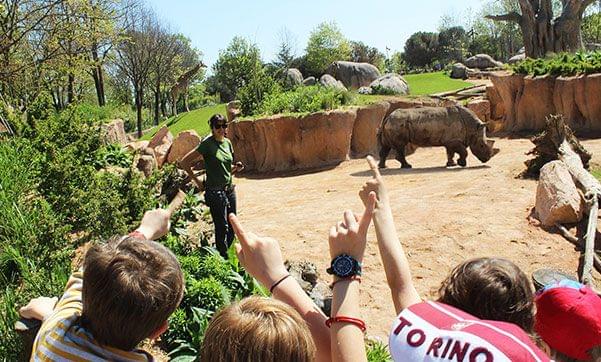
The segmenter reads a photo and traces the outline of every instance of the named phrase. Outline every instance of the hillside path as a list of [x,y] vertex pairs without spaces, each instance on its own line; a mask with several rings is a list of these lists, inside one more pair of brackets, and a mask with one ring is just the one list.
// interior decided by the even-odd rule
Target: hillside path
[[[571,244],[559,235],[548,233],[528,222],[528,217],[534,205],[536,181],[514,178],[524,168],[525,154],[533,145],[528,139],[497,139],[496,146],[502,151],[485,166],[470,154],[467,168],[445,169],[446,157],[444,148],[419,149],[407,159],[413,166],[413,170],[401,170],[396,160],[387,160],[388,169],[382,171],[390,195],[396,227],[410,262],[414,281],[419,292],[425,298],[433,298],[439,284],[454,266],[468,258],[483,256],[495,256],[507,258],[515,262],[529,275],[538,268],[553,267],[576,273],[579,255]],[[362,185],[371,176],[364,158],[344,162],[335,168],[307,174],[279,176],[268,178],[240,178],[236,180],[239,216],[246,228],[260,235],[274,237],[280,241],[284,257],[291,260],[309,260],[317,264],[321,279],[330,280],[325,270],[330,261],[327,239],[328,228],[340,220],[345,208],[360,212],[364,209],[357,194]],[[367,335],[381,337],[385,342],[395,315],[378,251],[372,224],[369,231],[361,292],[362,312],[368,326]],[[593,164],[601,164],[601,140],[584,141],[585,147],[594,154]],[[601,286],[601,280],[597,278],[597,286]]]

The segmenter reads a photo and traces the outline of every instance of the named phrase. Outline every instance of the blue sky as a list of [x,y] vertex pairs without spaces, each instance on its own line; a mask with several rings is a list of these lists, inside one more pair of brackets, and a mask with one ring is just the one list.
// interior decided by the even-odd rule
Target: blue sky
[[228,0],[217,1],[167,0],[148,0],[148,2],[162,20],[169,24],[174,31],[182,33],[191,39],[194,46],[203,52],[205,63],[210,66],[216,61],[220,49],[224,49],[233,37],[237,35],[243,36],[257,44],[261,50],[263,59],[268,62],[274,58],[283,32],[287,30],[295,39],[297,56],[303,54],[311,30],[324,21],[335,21],[348,39],[362,41],[386,53],[386,46],[392,51],[402,50],[406,39],[416,31],[436,31],[442,15],[451,14],[457,17],[464,18],[477,11],[482,7],[484,0],[370,0],[320,0],[299,0],[295,1],[259,0],[234,1]]

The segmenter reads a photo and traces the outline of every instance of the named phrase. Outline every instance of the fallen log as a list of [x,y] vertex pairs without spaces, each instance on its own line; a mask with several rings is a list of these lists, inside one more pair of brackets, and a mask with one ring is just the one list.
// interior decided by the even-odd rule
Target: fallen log
[[601,183],[587,171],[588,163],[592,156],[584,149],[569,127],[565,123],[563,116],[559,115],[552,115],[547,118],[545,131],[531,140],[536,146],[529,154],[536,154],[535,159],[527,161],[527,173],[538,175],[542,166],[551,160],[560,160],[565,164],[576,185],[582,192],[588,207],[588,218],[587,229],[583,251],[584,259],[579,277],[582,283],[593,286],[592,271],[596,254],[594,248],[595,238],[597,231],[597,223],[599,204],[599,199],[601,195]]

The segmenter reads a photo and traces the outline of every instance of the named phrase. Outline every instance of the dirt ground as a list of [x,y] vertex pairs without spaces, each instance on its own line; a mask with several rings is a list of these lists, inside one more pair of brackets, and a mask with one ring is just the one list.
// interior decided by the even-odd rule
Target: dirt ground
[[[401,170],[396,160],[387,160],[388,169],[382,171],[391,198],[397,231],[410,261],[414,282],[423,298],[433,298],[439,284],[454,266],[468,258],[483,256],[495,256],[507,258],[515,262],[529,275],[537,269],[545,267],[559,268],[576,274],[579,254],[571,244],[559,235],[549,233],[530,223],[528,217],[534,205],[536,181],[514,178],[524,168],[523,163],[528,157],[524,154],[533,146],[528,139],[497,139],[497,146],[501,148],[501,153],[484,165],[471,155],[468,159],[468,167],[447,169],[441,166],[447,162],[444,148],[420,149],[407,159],[415,167],[411,170]],[[370,175],[365,159],[346,161],[334,168],[307,174],[241,178],[236,180],[239,216],[246,228],[258,234],[279,239],[285,258],[292,260],[310,260],[317,265],[323,279],[330,280],[325,270],[330,261],[327,239],[328,228],[340,220],[345,209],[362,212],[362,203],[356,194]],[[378,251],[372,224],[369,232],[361,292],[361,304],[369,335],[379,337],[385,340],[395,315]],[[601,140],[584,141],[585,147],[594,154],[593,164],[601,164]],[[597,279],[597,286],[601,285],[601,279]]]

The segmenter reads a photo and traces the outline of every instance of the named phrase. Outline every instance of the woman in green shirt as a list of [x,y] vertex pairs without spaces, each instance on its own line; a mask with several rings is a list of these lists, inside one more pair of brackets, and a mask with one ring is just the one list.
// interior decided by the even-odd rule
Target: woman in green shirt
[[[226,120],[221,114],[215,114],[208,120],[213,134],[201,142],[196,149],[187,154],[178,164],[185,170],[198,187],[205,190],[205,202],[209,207],[215,227],[215,238],[216,246],[222,256],[227,259],[227,250],[233,241],[234,237],[234,232],[228,220],[229,213],[236,213],[236,197],[231,175],[245,168],[241,162],[233,163],[234,155],[232,144],[226,136],[227,124]],[[205,161],[206,177],[204,184],[192,173],[192,161],[202,157]]]

